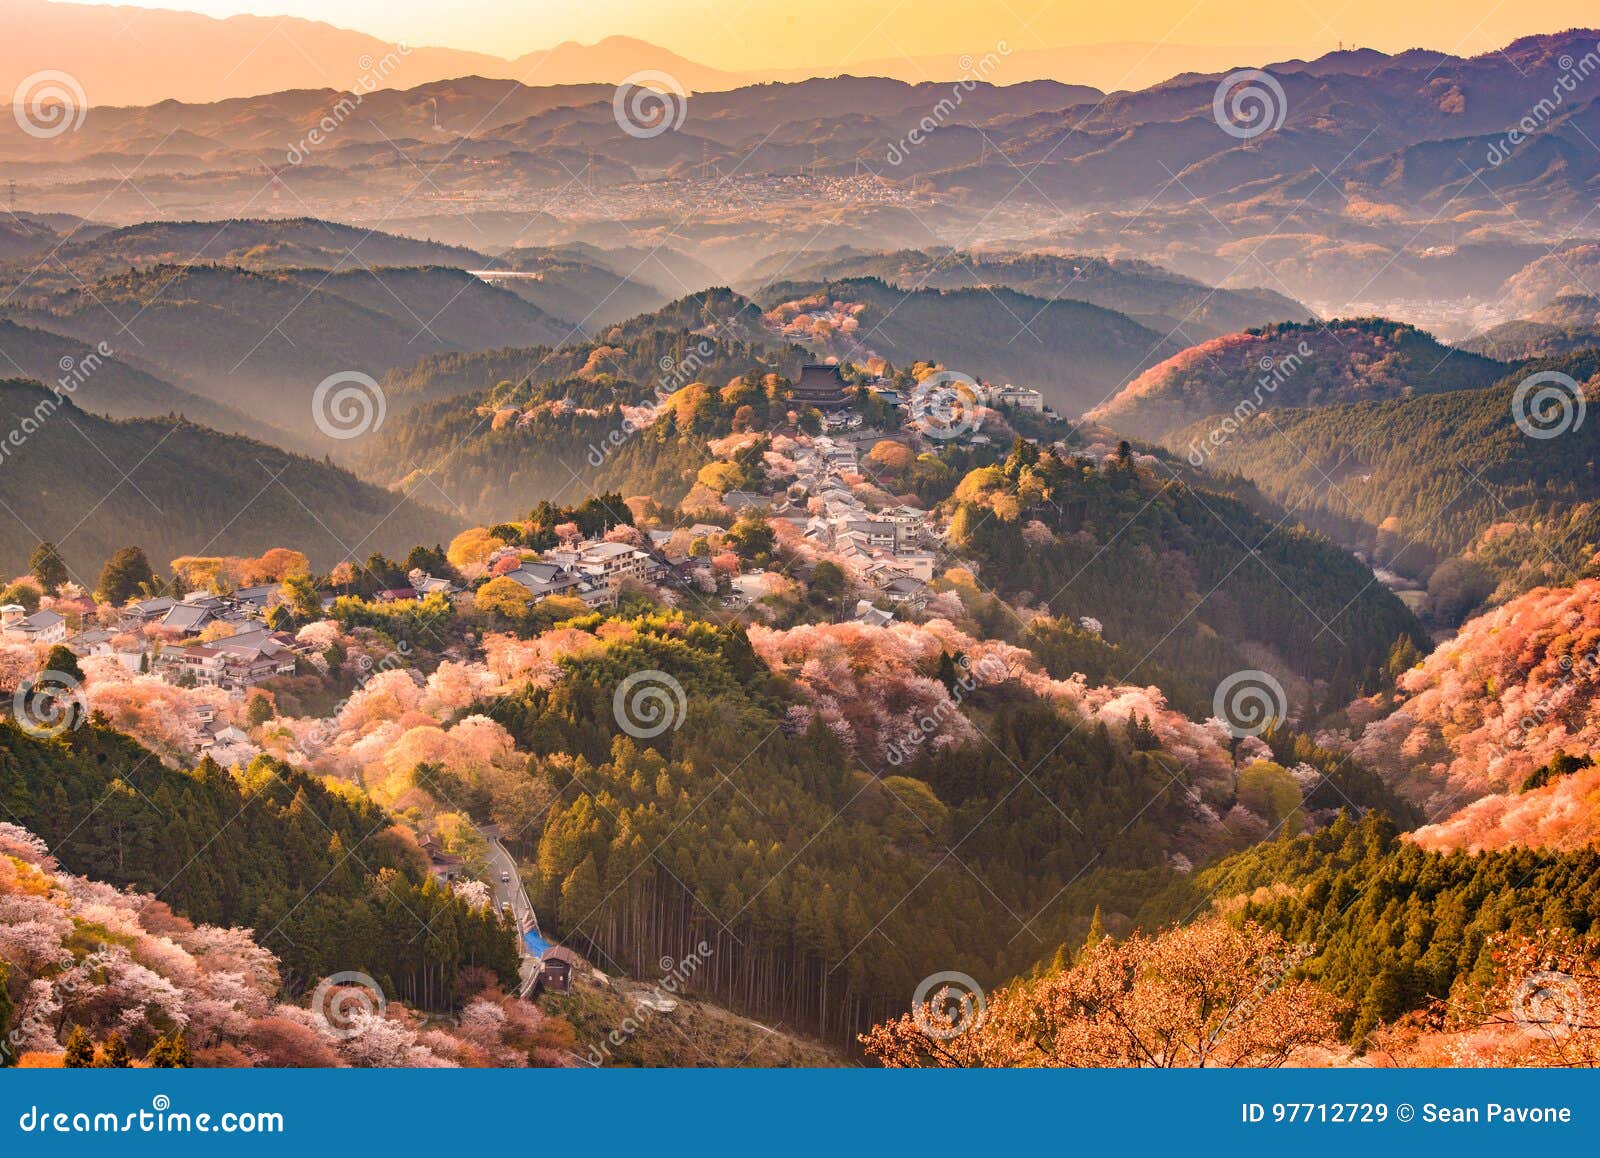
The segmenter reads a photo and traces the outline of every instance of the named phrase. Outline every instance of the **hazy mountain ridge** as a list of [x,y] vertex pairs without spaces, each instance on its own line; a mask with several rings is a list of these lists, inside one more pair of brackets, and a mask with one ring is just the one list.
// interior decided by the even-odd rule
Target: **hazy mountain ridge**
[[902,290],[974,288],[999,285],[1036,298],[1076,300],[1125,314],[1148,328],[1177,339],[1200,340],[1273,321],[1300,320],[1313,315],[1307,307],[1272,290],[1216,288],[1147,262],[1132,259],[1112,260],[1091,256],[1047,253],[968,252],[936,247],[925,250],[903,250],[888,254],[846,250],[811,257],[778,253],[754,265],[740,280],[751,285],[771,274],[795,281],[875,277]]
[[[903,365],[919,359],[934,359],[949,369],[998,384],[1028,385],[1040,390],[1048,403],[1062,413],[1075,414],[1107,397],[1146,367],[1177,351],[1177,343],[1121,314],[1073,299],[1045,300],[1003,288],[898,290],[872,277],[820,283],[779,283],[762,289],[761,300],[774,320],[789,318],[784,333],[828,355],[859,362],[874,354]],[[829,319],[834,302],[859,309],[850,328],[836,328]],[[806,310],[818,309],[827,328],[804,329]]]
[[1246,415],[1261,409],[1318,406],[1398,398],[1420,393],[1481,387],[1504,376],[1506,366],[1480,355],[1451,349],[1415,327],[1377,317],[1313,323],[1285,323],[1237,333],[1194,345],[1146,371],[1087,417],[1142,438],[1161,438],[1210,416],[1223,416],[1240,407]]
[[1592,387],[1600,373],[1600,352],[1590,351],[1565,358],[1527,363],[1487,389],[1452,390],[1387,401],[1297,410],[1277,409],[1243,418],[1220,439],[1210,439],[1217,422],[1211,418],[1167,438],[1173,446],[1205,445],[1208,469],[1243,474],[1275,501],[1379,565],[1429,583],[1435,619],[1452,625],[1485,601],[1506,599],[1537,585],[1573,582],[1600,547],[1600,434],[1590,422],[1575,423],[1558,438],[1529,437],[1518,425],[1512,402],[1518,385],[1532,373],[1548,370]]
[[[45,403],[47,415],[12,454],[32,467],[0,471],[0,498],[34,527],[50,529],[66,562],[92,586],[101,564],[119,547],[139,542],[158,566],[179,555],[206,553],[254,554],[290,543],[325,568],[353,553],[364,559],[372,550],[404,550],[415,544],[448,541],[460,524],[451,516],[365,482],[338,468],[261,443],[188,423],[155,419],[112,421],[89,414],[32,382],[0,381],[0,420],[6,429],[23,429],[23,419]],[[19,534],[8,534],[0,547],[0,568],[13,575],[24,571],[34,544]]]

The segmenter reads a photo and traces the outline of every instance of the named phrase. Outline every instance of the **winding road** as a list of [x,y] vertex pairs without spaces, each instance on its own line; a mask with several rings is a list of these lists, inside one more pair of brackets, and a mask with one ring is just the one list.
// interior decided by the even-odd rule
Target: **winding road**
[[539,930],[536,914],[520,878],[516,862],[500,840],[499,830],[493,826],[479,826],[478,831],[487,843],[490,884],[496,906],[510,905],[520,933],[518,942],[521,958],[519,973],[522,983],[519,996],[527,997],[542,967],[541,959],[528,944],[528,933],[533,933],[541,944],[547,944]]

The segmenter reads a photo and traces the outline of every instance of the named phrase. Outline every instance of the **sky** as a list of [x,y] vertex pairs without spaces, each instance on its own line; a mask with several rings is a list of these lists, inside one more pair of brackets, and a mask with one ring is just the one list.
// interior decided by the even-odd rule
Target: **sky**
[[1202,46],[1296,45],[1307,58],[1341,44],[1395,51],[1421,46],[1467,55],[1494,49],[1521,35],[1600,23],[1595,0],[1544,0],[1534,5],[1499,0],[1123,0],[1119,3],[1077,0],[460,0],[453,4],[432,0],[134,0],[142,7],[180,9],[219,17],[240,14],[289,15],[318,20],[409,44],[470,49],[508,58],[568,41],[592,43],[610,35],[628,35],[660,45],[702,64],[730,70],[816,68],[891,58],[989,53],[1003,40],[1011,51],[1136,42]]

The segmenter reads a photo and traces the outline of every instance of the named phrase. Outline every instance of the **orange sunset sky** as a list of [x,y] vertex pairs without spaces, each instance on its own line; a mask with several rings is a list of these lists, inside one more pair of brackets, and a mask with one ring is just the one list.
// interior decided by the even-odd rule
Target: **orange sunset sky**
[[817,69],[894,59],[982,54],[1004,39],[1014,52],[1103,44],[1160,44],[1181,63],[1186,49],[1195,48],[1193,68],[1206,68],[1219,46],[1264,50],[1268,56],[1321,54],[1340,42],[1391,51],[1419,46],[1466,54],[1488,51],[1522,35],[1593,24],[1598,14],[1593,0],[1546,0],[1536,5],[1494,0],[1278,0],[1272,4],[1238,0],[1126,0],[1116,3],[1051,0],[614,0],[474,0],[453,4],[416,0],[152,0],[139,6],[184,10],[220,17],[240,14],[287,15],[322,21],[410,44],[468,49],[509,57],[569,41],[590,42],[620,34],[653,42],[702,64],[725,69]]

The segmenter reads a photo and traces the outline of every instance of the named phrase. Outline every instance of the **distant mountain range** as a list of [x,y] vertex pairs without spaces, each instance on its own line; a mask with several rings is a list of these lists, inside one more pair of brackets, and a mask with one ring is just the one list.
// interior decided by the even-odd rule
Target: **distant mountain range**
[[0,0],[0,19],[8,30],[0,48],[0,86],[7,92],[45,64],[73,75],[95,107],[152,104],[164,101],[215,101],[292,89],[353,88],[367,76],[376,87],[407,87],[453,77],[514,77],[530,85],[613,84],[644,68],[668,71],[693,91],[734,88],[755,78],[710,68],[645,42],[627,37],[611,37],[592,45],[568,43],[513,58],[447,48],[399,45],[367,34],[297,17],[240,15],[219,19],[191,12],[111,5],[54,3],[49,0]]
[[[1456,299],[1502,302],[1524,317],[1558,292],[1594,292],[1592,210],[1600,190],[1600,69],[1592,70],[1513,143],[1506,135],[1561,86],[1564,64],[1593,57],[1600,32],[1577,30],[1525,38],[1475,58],[1421,50],[1389,55],[1364,49],[1265,64],[1269,119],[1259,126],[1220,121],[1216,97],[1231,73],[1187,73],[1143,90],[1112,92],[1052,79],[961,84],[850,76],[699,90],[673,106],[671,131],[641,133],[614,109],[612,83],[554,84],[500,78],[407,76],[414,52],[387,79],[402,87],[370,89],[358,68],[306,87],[220,101],[91,108],[80,126],[43,140],[0,118],[0,156],[29,224],[0,229],[0,254],[26,252],[47,212],[120,223],[159,217],[325,217],[386,233],[408,233],[480,252],[571,245],[687,252],[725,283],[777,253],[941,248],[1136,258],[1229,291],[1262,286],[1323,316],[1408,315],[1393,305],[1411,299],[1440,319],[1470,317]],[[1232,328],[1225,311],[1208,325],[1214,335]]]
[[759,294],[758,283],[778,278],[788,281],[876,278],[903,290],[1003,287],[1045,300],[1070,299],[1117,311],[1181,345],[1276,321],[1302,321],[1314,315],[1308,307],[1270,289],[1221,289],[1138,260],[1112,260],[1086,255],[1047,253],[970,252],[941,247],[885,253],[846,248],[825,253],[776,253],[753,266],[739,279]]
[[[190,12],[120,5],[56,3],[51,0],[0,0],[0,17],[8,31],[0,50],[0,85],[7,93],[44,63],[74,75],[94,106],[153,104],[166,100],[215,101],[293,89],[350,88],[367,75],[377,87],[405,88],[434,81],[467,76],[517,80],[530,85],[615,84],[643,70],[669,73],[691,92],[721,91],[752,84],[835,75],[841,68],[726,70],[704,65],[662,47],[628,36],[608,36],[593,44],[566,43],[512,57],[448,48],[397,44],[360,32],[295,17],[239,15],[221,19]],[[1204,45],[1130,42],[1007,51],[997,84],[1054,76],[1108,88],[1141,88],[1184,72],[1227,69],[1244,60],[1285,59],[1293,51],[1286,45]],[[845,71],[861,76],[953,81],[972,71],[953,55],[874,58],[850,64]],[[378,65],[392,59],[392,72]]]

